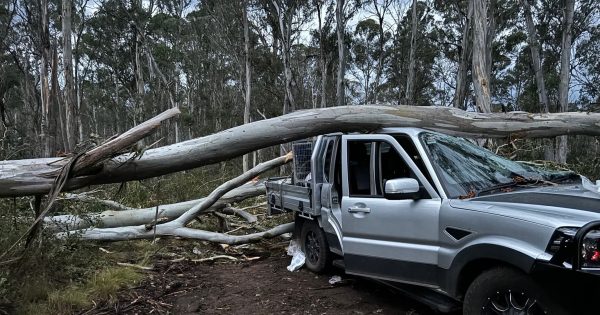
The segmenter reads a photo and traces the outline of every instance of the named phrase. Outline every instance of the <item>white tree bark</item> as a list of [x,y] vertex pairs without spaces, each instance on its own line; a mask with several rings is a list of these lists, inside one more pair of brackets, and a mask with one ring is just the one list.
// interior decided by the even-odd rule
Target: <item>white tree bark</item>
[[63,61],[65,85],[64,90],[65,120],[67,147],[68,151],[72,151],[74,148],[78,138],[77,115],[75,99],[75,93],[73,73],[72,42],[71,43],[72,31],[71,13],[72,9],[72,0],[62,0],[62,22],[63,44]]
[[345,50],[344,37],[346,21],[345,20],[344,8],[345,0],[337,0],[336,5],[336,30],[337,34],[338,56],[337,76],[336,87],[336,98],[337,106],[343,106],[345,103],[345,91],[344,87],[345,65]]
[[266,171],[279,167],[289,162],[292,158],[291,152],[286,155],[260,164],[239,176],[226,182],[218,187],[210,194],[200,202],[190,208],[174,220],[166,223],[160,223],[154,220],[156,217],[156,209],[152,225],[145,224],[143,225],[108,228],[102,228],[68,231],[56,234],[60,237],[65,237],[69,235],[75,235],[87,240],[109,240],[114,241],[123,240],[152,238],[158,236],[178,236],[186,238],[201,239],[216,242],[232,244],[245,243],[255,241],[260,239],[273,237],[293,230],[293,223],[281,225],[267,231],[248,235],[234,236],[189,228],[185,227],[199,215],[209,209],[222,197],[228,192],[240,186]]
[[253,223],[257,222],[258,218],[254,215],[249,213],[244,210],[230,207],[226,207],[220,212],[227,214],[232,214],[240,217],[244,219],[249,223]]
[[226,182],[218,187],[201,202],[187,211],[174,221],[184,226],[188,224],[203,211],[205,211],[227,192],[235,188],[240,186],[244,183],[249,181],[266,171],[283,165],[292,160],[292,152],[290,152],[284,156],[265,162],[259,164],[250,170],[237,177]]
[[[112,183],[149,178],[206,165],[238,156],[263,148],[327,133],[340,132],[375,131],[384,127],[420,127],[455,135],[473,137],[553,137],[564,134],[573,135],[579,134],[596,136],[600,135],[600,114],[575,112],[544,114],[531,114],[523,112],[501,113],[481,113],[467,112],[451,107],[387,106],[378,105],[336,107],[299,111],[283,116],[254,122],[233,128],[211,135],[145,151],[141,158],[131,159],[134,154],[126,154],[110,159],[91,171],[69,179],[64,189],[70,190],[94,184]],[[57,158],[42,159],[14,160],[0,161],[0,197],[31,195],[48,193],[53,181],[53,173],[65,163]]]
[[[559,95],[560,111],[567,112],[569,103],[568,96],[569,92],[570,72],[571,47],[572,41],[572,30],[574,14],[575,0],[565,0],[565,4],[563,18],[562,46],[560,75],[559,88]],[[567,159],[567,153],[568,149],[566,136],[560,136],[558,139],[556,161],[560,163],[566,163]]]
[[286,98],[284,102],[283,114],[286,114],[291,111],[295,111],[295,99],[293,93],[293,80],[291,64],[291,26],[292,21],[291,12],[295,8],[290,8],[290,2],[284,1],[286,7],[285,10],[279,2],[279,0],[273,0],[272,2],[276,10],[279,24],[282,54],[282,58],[284,70],[285,88]]
[[50,97],[48,71],[49,65],[50,49],[48,11],[48,0],[40,0],[40,19],[39,23],[40,53],[40,65],[39,69],[40,77],[41,107],[42,111],[41,128],[41,136],[43,143],[43,153],[44,157],[49,157],[53,155],[53,142],[50,135],[49,125],[50,123]]
[[537,86],[538,98],[543,112],[548,113],[549,111],[549,103],[543,72],[541,68],[541,62],[539,42],[538,43],[535,27],[533,20],[531,8],[528,0],[520,0],[523,6],[525,18],[528,37],[528,43],[530,48],[533,68]]
[[471,39],[470,32],[471,28],[473,11],[473,0],[468,0],[467,14],[466,14],[463,27],[461,43],[461,51],[456,80],[456,87],[453,102],[453,107],[464,109],[465,107],[465,102],[467,86],[468,60],[471,55]]
[[[95,229],[87,230],[81,234],[81,238],[85,240],[106,241],[120,241],[138,239],[151,239],[155,236],[176,236],[184,238],[200,240],[233,245],[255,242],[263,239],[267,239],[275,237],[285,233],[293,232],[294,227],[294,223],[288,223],[277,226],[266,231],[244,235],[232,235],[184,227],[172,222],[156,225],[156,234],[154,229],[146,230],[145,226],[133,226],[105,229]],[[64,232],[56,235],[59,237],[65,237],[71,233]]]
[[[154,220],[156,216],[157,206],[147,208],[133,209],[109,210],[84,216],[80,215],[58,215],[51,217],[46,217],[44,220],[45,227],[52,231],[68,231],[86,229],[94,226],[99,227],[106,228],[141,225],[146,224]],[[225,207],[229,204],[236,203],[249,198],[259,196],[265,194],[265,187],[261,182],[256,183],[248,183],[230,191],[223,196],[206,211],[217,210]],[[204,202],[205,198],[158,206],[158,216],[159,220],[171,221],[177,218],[197,204]]]
[[384,28],[386,15],[388,9],[392,3],[392,0],[383,0],[383,2],[379,3],[379,0],[373,0],[372,2],[375,10],[375,14],[377,17],[378,22],[379,42],[378,40],[379,48],[379,53],[376,72],[376,76],[373,89],[373,101],[378,103],[379,99],[379,90],[383,74],[385,56],[384,52],[386,39],[385,36],[385,32]]
[[416,41],[416,37],[418,25],[417,10],[417,0],[413,0],[412,7],[411,35],[410,49],[409,58],[409,65],[405,95],[405,104],[414,105],[414,87],[416,60],[415,62]]
[[486,49],[488,32],[487,16],[488,12],[488,0],[473,0],[473,49],[472,72],[475,96],[477,109],[483,113],[487,113],[491,112],[491,99],[489,85],[490,80],[487,69],[488,65]]
[[[250,51],[249,24],[247,13],[248,7],[248,1],[244,0],[242,3],[244,35],[244,44],[245,72],[245,91],[244,98],[245,102],[244,111],[244,124],[250,123],[251,88],[251,76],[250,55]],[[246,153],[243,157],[243,164],[242,162],[243,171],[246,172],[249,168],[249,157]]]
[[327,62],[325,54],[324,40],[322,26],[322,12],[323,4],[319,1],[315,1],[318,25],[319,39],[319,62],[321,73],[321,90],[320,97],[321,95],[320,107],[322,108],[326,107],[327,103],[326,99],[327,73]]

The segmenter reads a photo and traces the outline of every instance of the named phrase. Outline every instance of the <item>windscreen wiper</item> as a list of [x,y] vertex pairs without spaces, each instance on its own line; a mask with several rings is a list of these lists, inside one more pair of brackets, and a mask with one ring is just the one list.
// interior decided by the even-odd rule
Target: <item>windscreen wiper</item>
[[473,197],[477,197],[484,193],[494,192],[492,191],[500,190],[504,192],[509,192],[513,190],[513,187],[530,186],[536,184],[543,184],[548,182],[542,179],[530,178],[524,177],[520,175],[516,175],[512,177],[512,182],[503,183],[480,189],[476,191]]

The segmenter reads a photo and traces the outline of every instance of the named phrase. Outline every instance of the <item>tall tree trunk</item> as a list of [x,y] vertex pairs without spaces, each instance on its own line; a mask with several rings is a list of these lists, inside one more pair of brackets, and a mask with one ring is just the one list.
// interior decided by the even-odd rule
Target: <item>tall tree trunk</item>
[[489,78],[487,74],[487,58],[486,51],[488,26],[487,22],[488,4],[488,0],[473,0],[473,59],[472,72],[475,95],[476,104],[478,111],[485,113],[491,112],[491,102],[489,86]]
[[[295,110],[295,101],[293,93],[293,79],[291,65],[291,25],[292,17],[288,15],[291,14],[289,7],[285,12],[277,0],[273,0],[273,3],[277,12],[281,38],[282,57],[284,70],[285,86],[286,98],[284,98],[284,102],[283,115],[289,112]],[[290,4],[286,4],[287,7]]]
[[323,108],[327,106],[326,92],[327,74],[327,63],[325,55],[325,49],[323,40],[322,19],[321,15],[322,13],[322,4],[319,0],[316,3],[318,25],[319,39],[319,53],[321,76],[321,90],[320,94],[321,96],[320,107]]
[[520,0],[523,6],[528,36],[528,43],[530,48],[533,68],[537,87],[538,99],[540,103],[542,112],[549,113],[549,104],[547,92],[546,90],[544,76],[541,67],[541,61],[539,44],[533,20],[531,8],[528,0]]
[[[250,115],[251,93],[251,78],[250,55],[249,22],[248,20],[247,11],[248,1],[244,0],[242,4],[243,21],[244,33],[245,71],[245,95],[244,118],[244,124],[250,123]],[[243,157],[243,171],[246,172],[250,169],[249,162],[249,155],[245,154]]]
[[134,53],[135,69],[136,94],[136,105],[134,109],[133,120],[134,125],[136,125],[138,121],[138,114],[142,113],[144,101],[144,81],[142,69],[141,55],[142,53],[142,47],[140,35],[134,28],[135,36],[135,49]]
[[469,0],[468,3],[467,14],[465,17],[462,33],[461,46],[461,51],[456,80],[456,87],[453,102],[453,107],[464,109],[467,87],[467,82],[468,64],[471,54],[471,38],[470,34],[473,11],[473,0]]
[[59,96],[60,87],[58,81],[58,53],[57,48],[58,44],[55,40],[52,46],[52,61],[50,69],[50,98],[48,114],[49,120],[48,128],[49,132],[48,134],[51,140],[51,152],[55,153],[58,151],[66,152],[66,147],[67,143],[63,115],[65,111],[61,111]]
[[[571,54],[572,34],[575,0],[565,0],[565,5],[563,19],[562,46],[560,75],[559,88],[559,95],[560,111],[567,112],[569,103],[568,99],[570,75],[570,62]],[[556,157],[556,161],[560,163],[566,163],[568,150],[567,141],[567,136],[561,136],[556,140],[558,140]]]
[[78,138],[77,115],[75,100],[75,94],[73,72],[72,44],[71,40],[72,34],[72,24],[71,20],[72,0],[62,0],[62,22],[63,44],[63,62],[65,83],[64,94],[65,121],[67,146],[66,150],[70,151],[73,150]]
[[50,97],[48,71],[49,67],[50,44],[49,35],[48,10],[48,0],[39,0],[40,10],[39,34],[40,42],[40,84],[42,117],[41,136],[44,144],[43,149],[43,155],[49,158],[52,154],[52,150],[51,145],[52,141],[49,135],[49,121]]
[[344,87],[345,65],[345,48],[344,41],[345,23],[344,6],[345,0],[338,0],[336,3],[336,29],[337,33],[338,55],[338,60],[336,90],[336,96],[337,106],[343,106],[345,103],[345,91]]
[[495,35],[496,31],[495,14],[497,5],[496,0],[489,0],[488,13],[487,12],[488,20],[488,25],[486,39],[486,75],[488,79],[488,88],[490,92],[490,96],[491,98],[492,84],[492,69],[493,61],[492,57],[493,47],[493,42]]
[[381,4],[380,8],[378,0],[373,0],[373,5],[375,9],[378,20],[379,46],[379,52],[376,72],[376,76],[373,88],[373,100],[376,104],[379,100],[378,93],[380,85],[381,78],[383,74],[384,57],[385,39],[385,33],[384,28],[385,16],[388,8],[391,3],[391,0],[384,0]]
[[415,105],[414,96],[414,87],[416,60],[415,61],[416,41],[416,36],[418,24],[417,13],[417,0],[413,0],[412,7],[411,35],[410,51],[409,56],[409,65],[405,95],[405,103],[408,105]]
[[[528,44],[530,48],[533,69],[536,82],[538,98],[540,105],[540,111],[547,114],[549,111],[549,103],[547,91],[545,85],[544,75],[542,69],[542,63],[540,53],[540,46],[538,40],[530,4],[528,0],[520,0],[523,7],[528,37]],[[555,144],[554,141],[544,140],[544,150],[545,148],[544,157],[547,160],[556,160]]]

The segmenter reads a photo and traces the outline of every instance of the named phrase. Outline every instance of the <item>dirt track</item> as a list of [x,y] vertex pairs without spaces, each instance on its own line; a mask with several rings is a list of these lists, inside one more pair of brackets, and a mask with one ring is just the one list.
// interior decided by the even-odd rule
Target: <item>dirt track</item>
[[[188,261],[158,264],[156,270],[148,272],[148,277],[141,285],[120,295],[116,307],[105,308],[99,307],[87,313],[102,314],[424,314],[435,314],[430,309],[390,289],[386,286],[363,279],[346,278],[341,271],[333,270],[330,274],[318,276],[304,269],[297,272],[289,272],[286,268],[290,258],[282,254],[256,261],[239,263],[196,263]],[[341,275],[346,279],[342,285],[333,286],[328,283],[329,278],[334,274]]]

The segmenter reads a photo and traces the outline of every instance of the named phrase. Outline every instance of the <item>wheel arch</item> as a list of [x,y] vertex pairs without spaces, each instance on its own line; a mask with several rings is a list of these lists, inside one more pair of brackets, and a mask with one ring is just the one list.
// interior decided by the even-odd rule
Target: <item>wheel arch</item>
[[454,259],[448,271],[446,279],[446,290],[451,296],[462,299],[468,287],[476,277],[485,271],[495,267],[501,266],[512,267],[529,275],[536,259],[528,255],[515,249],[500,245],[494,244],[476,244],[462,250]]

